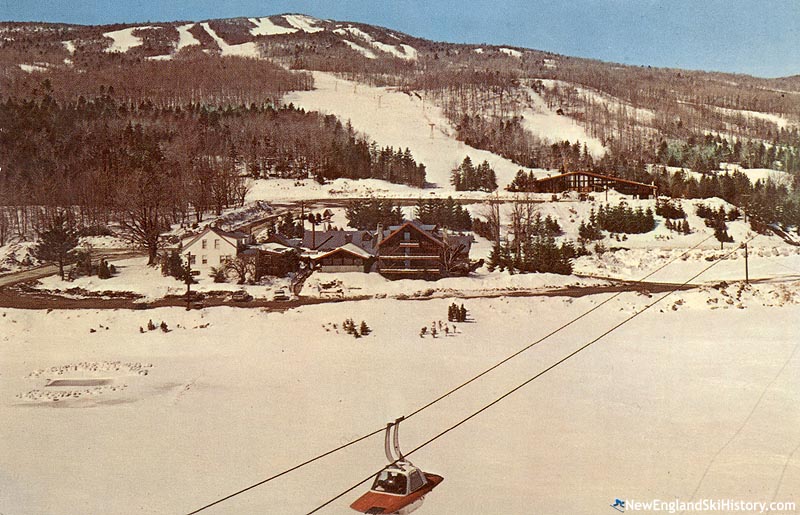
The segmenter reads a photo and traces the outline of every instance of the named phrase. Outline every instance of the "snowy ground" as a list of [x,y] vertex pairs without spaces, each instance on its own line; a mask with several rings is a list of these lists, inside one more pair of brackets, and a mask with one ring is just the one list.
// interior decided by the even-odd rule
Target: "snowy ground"
[[389,280],[376,273],[365,274],[357,272],[337,273],[314,273],[305,283],[300,295],[325,298],[342,298],[366,296],[380,298],[386,297],[407,298],[447,298],[457,296],[496,295],[509,294],[520,291],[545,291],[549,289],[573,286],[592,286],[609,284],[604,280],[589,279],[553,274],[522,274],[512,275],[498,271],[489,272],[484,268],[469,277],[456,277],[441,279],[435,282],[415,279]]
[[[63,281],[57,276],[42,278],[36,288],[61,293],[74,288],[94,293],[113,292],[130,292],[140,295],[142,301],[156,300],[169,295],[180,295],[186,293],[186,285],[177,279],[161,275],[159,267],[147,267],[147,257],[121,260],[109,260],[117,269],[117,274],[109,279],[100,279],[95,276],[78,278],[72,281]],[[247,290],[253,297],[271,299],[277,289],[287,289],[291,281],[287,278],[265,278],[261,285],[238,285],[234,278],[225,283],[214,283],[212,277],[202,274],[194,278],[198,281],[191,289],[198,292]]]
[[39,260],[32,255],[32,251],[35,245],[35,242],[19,242],[17,243],[10,243],[0,247],[0,274],[24,270],[40,264]]
[[326,184],[322,185],[315,181],[308,179],[299,181],[291,179],[271,179],[253,181],[252,187],[248,193],[248,200],[259,200],[276,201],[318,199],[329,197],[333,198],[368,197],[372,196],[384,198],[409,198],[441,196],[445,195],[473,197],[489,195],[475,192],[444,192],[437,190],[424,190],[400,184],[394,184],[386,181],[374,179],[337,179]]
[[[420,339],[419,328],[445,318],[449,298],[414,302],[387,299],[309,306],[283,313],[223,308],[187,312],[178,308],[146,311],[1,311],[0,326],[0,415],[4,421],[0,450],[0,504],[5,514],[185,513],[319,453],[360,436],[417,407],[602,301],[603,296],[577,299],[473,299],[464,302],[475,322],[458,325],[456,336]],[[719,309],[707,301],[720,291],[682,292],[645,313],[583,353],[416,454],[411,460],[446,478],[419,513],[530,513],[532,499],[549,513],[593,514],[606,510],[614,498],[649,499],[735,498],[797,501],[800,478],[800,357],[796,336],[800,328],[796,291],[773,307],[763,307],[757,295],[743,289],[744,309]],[[402,445],[409,450],[626,318],[654,298],[627,293],[481,380],[403,423]],[[382,466],[382,438],[378,436],[215,507],[209,513],[305,513]],[[368,324],[374,332],[358,340],[340,331],[341,321],[348,317]],[[148,319],[167,322],[171,332],[138,332]],[[345,514],[360,488],[323,512]],[[52,379],[83,382],[105,380],[102,386],[44,386]]]

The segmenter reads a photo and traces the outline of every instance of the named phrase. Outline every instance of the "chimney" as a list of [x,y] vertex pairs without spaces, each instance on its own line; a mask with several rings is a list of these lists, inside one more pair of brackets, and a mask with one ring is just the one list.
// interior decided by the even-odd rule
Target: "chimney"
[[383,227],[381,223],[378,223],[376,229],[376,234],[375,239],[373,244],[373,248],[377,250],[383,238]]

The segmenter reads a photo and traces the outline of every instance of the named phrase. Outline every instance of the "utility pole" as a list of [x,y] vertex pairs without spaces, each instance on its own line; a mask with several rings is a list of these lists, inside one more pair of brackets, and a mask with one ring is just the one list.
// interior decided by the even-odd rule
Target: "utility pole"
[[749,284],[749,273],[748,252],[748,244],[746,240],[744,244],[745,256],[745,280],[746,284]]
[[[749,284],[749,272],[748,249],[748,241],[746,238],[744,243],[745,259],[745,280],[746,284]],[[745,199],[745,205],[743,206],[744,216],[744,221],[747,225],[747,206],[749,202],[749,195],[742,195]]]
[[314,213],[309,213],[308,218],[309,223],[312,225],[312,249],[316,249],[315,236],[315,230],[317,223],[316,219],[313,214]]
[[192,276],[191,263],[192,254],[189,252],[185,255],[187,255],[187,263],[185,269],[185,276],[184,280],[187,286],[186,297],[186,309],[188,312],[191,308],[191,284],[193,280]]

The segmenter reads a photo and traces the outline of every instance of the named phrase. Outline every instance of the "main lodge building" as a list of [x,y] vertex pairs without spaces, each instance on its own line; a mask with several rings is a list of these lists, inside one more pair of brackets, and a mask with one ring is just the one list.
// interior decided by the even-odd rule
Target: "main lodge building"
[[435,279],[450,275],[463,275],[469,272],[469,253],[473,236],[449,232],[434,225],[422,224],[416,221],[409,221],[400,225],[383,228],[379,224],[375,231],[359,231],[347,230],[306,232],[302,246],[308,250],[306,255],[315,267],[324,272],[358,271],[379,273],[389,278],[412,278]]

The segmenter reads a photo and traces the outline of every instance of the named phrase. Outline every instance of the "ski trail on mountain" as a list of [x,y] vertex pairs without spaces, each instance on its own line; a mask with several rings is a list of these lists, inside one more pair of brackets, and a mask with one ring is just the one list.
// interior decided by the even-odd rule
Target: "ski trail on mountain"
[[[369,86],[335,77],[331,74],[314,71],[315,90],[292,92],[286,96],[284,101],[306,109],[337,115],[344,122],[349,120],[355,129],[366,134],[381,146],[391,146],[395,148],[410,149],[415,159],[425,165],[427,181],[441,188],[451,189],[450,174],[468,155],[476,165],[485,160],[494,168],[501,189],[512,181],[519,169],[529,170],[493,153],[468,146],[455,138],[455,130],[447,120],[439,108],[413,94],[407,94],[390,88]],[[539,175],[545,175],[544,170],[539,170]]]

